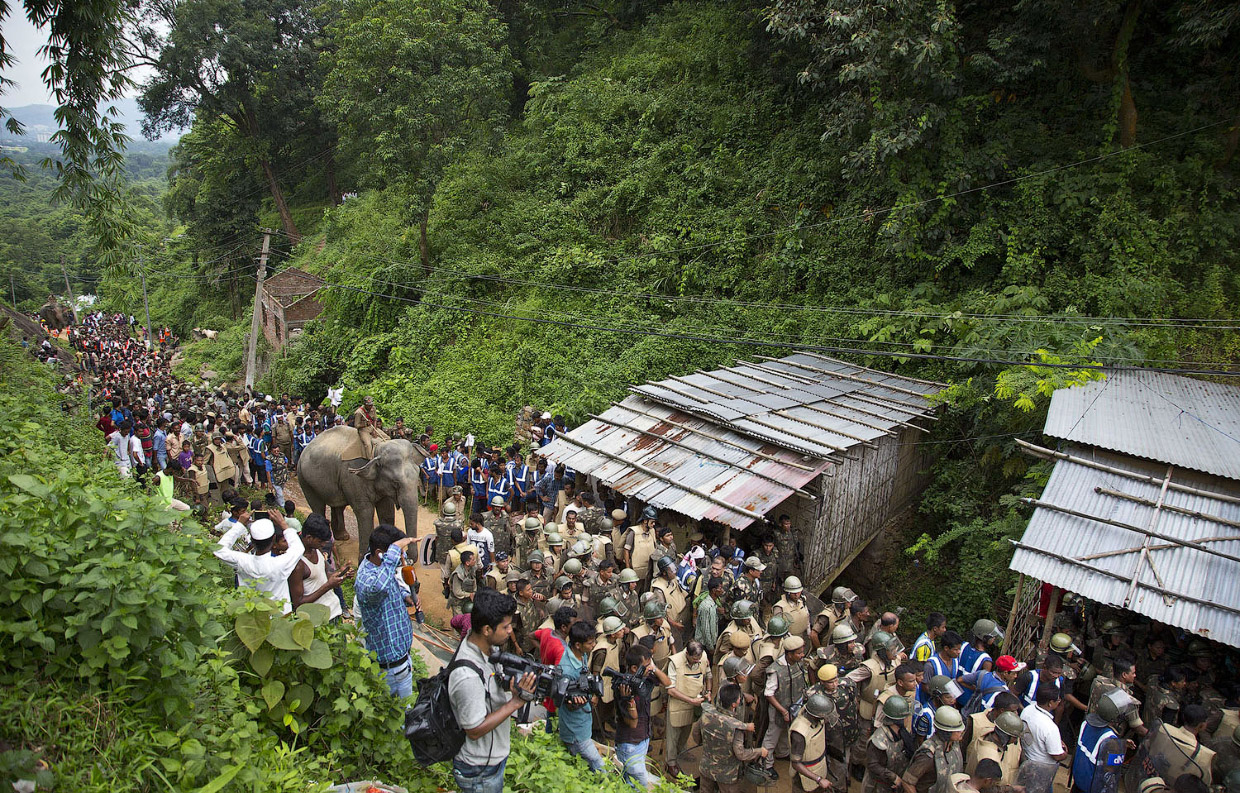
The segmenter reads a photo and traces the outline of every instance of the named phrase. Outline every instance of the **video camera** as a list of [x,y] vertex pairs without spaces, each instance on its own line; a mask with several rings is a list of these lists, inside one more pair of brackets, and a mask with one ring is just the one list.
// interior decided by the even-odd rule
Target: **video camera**
[[633,696],[649,696],[653,691],[655,684],[649,678],[644,671],[640,673],[626,673],[610,667],[603,668],[603,676],[612,679],[613,690],[617,690],[622,686],[627,687]]
[[549,698],[557,708],[562,707],[565,701],[580,697],[587,699],[603,696],[602,679],[596,675],[584,674],[575,679],[567,678],[559,667],[541,664],[524,657],[493,648],[488,659],[492,665],[499,667],[498,675],[507,686],[514,679],[519,680],[527,674],[535,675],[536,683],[533,695],[534,700]]

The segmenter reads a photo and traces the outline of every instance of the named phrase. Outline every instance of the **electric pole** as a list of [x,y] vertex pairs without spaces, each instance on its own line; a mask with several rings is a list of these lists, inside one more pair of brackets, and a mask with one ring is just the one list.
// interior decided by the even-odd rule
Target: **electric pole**
[[78,324],[79,320],[77,306],[67,273],[64,254],[61,254],[60,259],[62,274],[64,277],[67,293],[74,320],[74,324]]
[[264,230],[264,235],[261,254],[258,267],[257,280],[252,316],[251,329],[247,352],[245,383],[247,389],[252,388],[255,379],[257,340],[261,324],[260,314],[263,289],[266,272],[266,265],[269,252],[270,231]]
[[10,273],[11,300],[15,312],[17,309],[15,294],[14,277],[12,273]]
[[153,349],[153,343],[151,331],[151,327],[145,273],[143,266],[141,247],[139,245],[138,261],[143,293],[145,315],[147,336],[146,344],[148,349]]

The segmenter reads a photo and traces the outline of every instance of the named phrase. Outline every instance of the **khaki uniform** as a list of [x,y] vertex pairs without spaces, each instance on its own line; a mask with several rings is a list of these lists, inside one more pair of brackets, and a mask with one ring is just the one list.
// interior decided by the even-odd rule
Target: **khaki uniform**
[[692,727],[692,737],[702,743],[702,756],[699,766],[701,773],[700,793],[712,793],[717,790],[727,793],[738,793],[741,789],[741,774],[743,764],[757,760],[760,755],[759,749],[748,749],[744,747],[745,723],[711,705],[704,705],[702,718]]
[[[1132,696],[1131,686],[1121,683],[1109,677],[1100,674],[1094,678],[1091,685],[1089,699],[1087,708],[1089,712],[1095,712],[1098,701],[1102,696],[1114,689],[1119,689]],[[1127,737],[1134,730],[1143,725],[1139,708],[1130,711],[1126,718],[1128,731],[1121,731],[1120,738]]]
[[831,758],[827,726],[824,720],[812,718],[803,710],[791,724],[790,732],[798,737],[790,740],[790,758],[793,762],[800,761],[814,776],[809,777],[797,772],[795,789],[806,791],[814,791],[819,789],[817,777],[829,778],[834,786],[837,776],[829,772],[830,759],[836,759],[836,765],[842,766],[842,760]]
[[838,612],[833,604],[826,607],[815,616],[811,626],[817,633],[819,644],[824,646],[830,644],[832,632],[837,624],[847,615],[847,609],[843,612]]
[[362,448],[363,454],[367,459],[373,458],[374,445],[376,440],[386,440],[388,436],[378,429],[377,422],[373,410],[368,415],[364,405],[358,407],[352,416],[351,425],[357,429]]
[[756,618],[751,617],[743,624],[731,619],[720,634],[714,649],[716,657],[729,653],[731,648],[730,640],[733,633],[739,631],[749,636],[751,640],[751,652],[755,657],[751,658],[751,662],[756,662],[756,653],[757,646],[762,640],[764,634]]
[[1208,785],[1212,782],[1212,768],[1215,752],[1201,744],[1193,734],[1186,729],[1164,723],[1159,725],[1156,731],[1152,731],[1138,753],[1136,759],[1130,766],[1125,778],[1129,790],[1135,790],[1142,780],[1155,775],[1169,781],[1177,779],[1184,773],[1199,777]]
[[618,582],[614,573],[609,582],[603,582],[597,574],[592,574],[586,581],[585,586],[586,600],[590,608],[591,614],[598,615],[601,601],[608,597],[617,597]]
[[[801,699],[807,688],[804,662],[800,661],[790,665],[785,654],[781,653],[779,658],[766,670],[765,683],[762,694],[764,698],[773,685],[773,697],[785,711]],[[772,768],[777,757],[786,756],[789,751],[789,743],[788,732],[790,725],[773,705],[767,702],[768,720],[763,746],[769,751],[765,767]]]
[[808,641],[808,632],[810,624],[810,616],[808,608],[803,598],[793,603],[786,594],[773,605],[771,613],[772,617],[779,614],[783,615],[791,622],[789,631],[790,635],[798,636]]
[[862,721],[872,723],[876,714],[879,694],[894,683],[896,665],[884,666],[877,658],[871,657],[846,677],[857,684],[860,697],[859,713]]
[[484,578],[487,586],[502,593],[507,593],[507,588],[506,578],[507,573],[499,571],[498,567],[492,567],[486,574]]
[[661,576],[653,582],[651,590],[659,600],[667,606],[667,616],[686,627],[690,625],[689,604],[687,594],[676,578],[670,581]]
[[538,549],[537,533],[523,532],[516,536],[515,543],[515,553],[514,564],[521,569],[528,569],[528,560],[530,553]]
[[[900,696],[894,684],[884,689],[879,695],[876,701],[875,713],[872,720],[872,725],[871,729],[876,730],[879,728],[882,717],[883,706],[887,699],[893,696]],[[915,689],[903,695],[909,705],[909,711],[910,715],[904,720],[904,725],[905,729],[912,730],[912,714],[915,710],[914,706],[916,699],[916,689]]]
[[641,527],[632,527],[625,533],[624,542],[626,548],[631,546],[631,568],[637,573],[639,578],[647,581],[651,580],[651,567],[656,545],[655,534],[653,530],[643,531]]
[[[689,662],[687,650],[682,650],[669,658],[667,672],[673,689],[691,698],[708,696],[710,664],[708,656],[704,651],[696,664]],[[666,763],[672,765],[683,750],[691,726],[696,719],[696,711],[702,706],[694,706],[669,695],[667,706],[667,738],[665,743]]]

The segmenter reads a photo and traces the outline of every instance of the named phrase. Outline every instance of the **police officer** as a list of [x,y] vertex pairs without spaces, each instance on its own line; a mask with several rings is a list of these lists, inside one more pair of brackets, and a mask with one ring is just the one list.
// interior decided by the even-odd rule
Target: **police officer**
[[858,637],[850,624],[844,622],[835,626],[828,641],[821,646],[815,654],[815,663],[831,663],[841,670],[841,675],[846,675],[857,666],[857,654],[860,648],[856,641]]
[[665,620],[666,607],[657,600],[649,600],[642,607],[641,614],[642,624],[631,631],[635,640],[639,640],[646,635],[655,636],[655,641],[652,654],[655,665],[662,671],[666,671],[668,660],[675,651],[675,640]]
[[790,759],[797,783],[796,788],[802,791],[815,791],[831,789],[846,791],[846,787],[839,787],[842,774],[843,759],[832,741],[838,731],[839,715],[835,705],[830,698],[822,694],[815,694],[809,697],[790,727]]
[[562,607],[568,606],[577,612],[580,604],[578,596],[575,594],[572,579],[562,574],[555,581],[553,585],[555,595],[547,600],[547,614],[553,614]]
[[678,640],[684,642],[686,625],[690,622],[689,613],[689,602],[687,593],[676,574],[676,565],[671,556],[663,556],[657,562],[658,576],[652,584],[651,590],[666,607],[665,618]]
[[615,706],[615,693],[611,677],[602,675],[605,668],[620,670],[627,645],[624,640],[627,629],[619,617],[612,615],[601,619],[599,635],[589,661],[590,673],[602,677],[602,686],[603,690],[595,721],[595,728],[603,738],[609,725],[614,724]]
[[552,580],[544,564],[544,555],[542,551],[536,550],[529,555],[529,566],[527,577],[533,589],[534,599],[544,603],[552,594]]
[[631,631],[641,624],[642,617],[641,606],[641,595],[639,591],[640,577],[632,568],[625,568],[618,576],[619,587],[617,597],[624,607],[624,613],[619,614]]
[[1113,793],[1118,789],[1128,742],[1121,738],[1115,728],[1125,717],[1125,710],[1136,708],[1137,704],[1128,694],[1117,689],[1112,689],[1107,694],[1100,697],[1095,706],[1086,716],[1080,730],[1072,765],[1073,790],[1082,793]]
[[832,595],[832,603],[821,611],[815,616],[810,629],[810,636],[812,645],[817,648],[832,635],[835,627],[846,618],[851,602],[857,599],[856,593],[848,588],[840,586],[834,588]]
[[450,605],[454,616],[462,614],[465,601],[472,601],[477,587],[477,581],[475,573],[477,556],[475,552],[466,550],[460,553],[461,562],[452,573],[450,581],[451,591],[451,598]]
[[859,712],[863,724],[872,723],[877,709],[877,702],[879,694],[893,683],[897,666],[897,658],[893,656],[892,649],[898,640],[885,632],[879,632],[874,636],[872,656],[846,676],[857,685],[860,696]]
[[977,733],[976,727],[966,752],[965,773],[973,774],[981,760],[990,759],[997,763],[1001,771],[1001,781],[1007,785],[1014,785],[1021,758],[1020,738],[1024,730],[1024,725],[1018,714],[1007,711],[998,714],[990,726],[989,731],[981,735]]
[[789,620],[789,631],[791,635],[799,636],[803,639],[808,639],[810,615],[807,605],[802,597],[803,589],[800,579],[794,576],[789,576],[783,581],[784,596],[773,605],[771,612],[772,616],[781,615]]
[[801,555],[800,544],[796,532],[793,528],[790,516],[786,514],[780,514],[773,535],[778,555],[778,568],[777,575],[781,580],[790,576],[798,577],[801,575]]
[[779,560],[773,536],[764,537],[759,548],[751,554],[760,560],[765,566],[759,578],[759,583],[765,603],[772,603],[776,600],[778,579]]
[[[735,631],[730,635],[727,653],[720,653],[720,659],[716,664],[714,676],[716,691],[726,679],[742,686],[748,696],[746,704],[752,704],[752,698],[750,694],[749,677],[755,664],[752,651],[752,646],[748,634],[740,631]],[[729,658],[735,658],[742,662],[736,669],[743,669],[743,679],[734,677],[728,674],[726,665]]]
[[[768,750],[765,766],[774,778],[778,778],[774,771],[774,761],[777,756],[788,754],[788,730],[793,720],[792,707],[800,700],[808,687],[804,663],[805,643],[801,638],[792,636],[782,639],[783,654],[766,668],[764,694],[768,707],[767,726],[762,746]],[[772,622],[783,618],[775,617]]]
[[[715,666],[719,673],[715,689],[720,692],[728,683],[739,687],[742,693],[742,700],[737,706],[736,715],[743,720],[747,720],[748,715],[752,713],[757,698],[746,690],[749,683],[749,677],[753,669],[753,664],[741,655],[730,654]],[[716,698],[716,705],[721,707],[721,702],[717,693]]]
[[[1110,663],[1112,676],[1098,674],[1092,683],[1087,711],[1092,713],[1096,708],[1101,697],[1110,691],[1118,689],[1131,697],[1135,700],[1132,687],[1136,677],[1135,662],[1130,656],[1119,655],[1111,659]],[[1120,736],[1126,738],[1134,734],[1140,738],[1148,733],[1148,729],[1142,721],[1138,706],[1125,710],[1126,725],[1120,731]]]
[[453,543],[451,539],[453,529],[463,530],[463,525],[454,503],[450,501],[444,503],[440,516],[434,522],[436,537],[435,546],[437,564],[446,565],[448,551],[452,548]]
[[527,517],[522,521],[523,531],[515,540],[516,565],[527,569],[529,561],[529,556],[533,551],[538,549],[538,541],[542,526],[541,521],[536,517]]
[[1232,728],[1229,734],[1225,733],[1226,725],[1221,724],[1208,745],[1215,751],[1215,755],[1212,766],[1212,775],[1216,782],[1228,780],[1229,776],[1240,770],[1240,725]]
[[484,578],[486,585],[500,592],[505,592],[507,588],[507,578],[511,570],[511,561],[506,553],[497,551],[495,559],[495,564],[486,574]]
[[716,645],[716,656],[723,655],[730,647],[730,639],[734,632],[740,632],[746,634],[751,643],[757,643],[763,636],[763,632],[759,623],[752,613],[752,602],[745,600],[741,600],[733,603],[730,608],[730,621],[719,635]]
[[524,577],[517,582],[517,607],[514,623],[513,639],[520,652],[538,660],[538,639],[533,635],[545,618],[545,613],[542,603],[535,599],[535,594],[529,580]]
[[489,510],[483,521],[483,527],[491,531],[497,551],[502,551],[511,554],[514,549],[509,514],[505,508],[506,502],[502,496],[496,495],[491,498],[489,504]]
[[[544,564],[551,575],[558,573],[564,560],[564,539],[558,531],[551,531],[545,535],[548,548],[544,553]],[[556,524],[548,524],[549,528]]]
[[625,532],[619,550],[623,557],[626,566],[637,572],[639,578],[647,580],[651,577],[651,564],[654,559],[656,540],[654,529],[658,514],[656,508],[648,505],[643,510],[639,524]]
[[586,591],[585,597],[592,614],[599,615],[599,607],[603,599],[608,597],[615,598],[618,591],[618,583],[615,573],[615,564],[609,560],[604,560],[599,563],[597,571],[587,576],[585,584]]
[[704,706],[702,718],[692,727],[692,737],[702,745],[702,757],[699,767],[701,774],[699,793],[712,793],[717,790],[727,793],[740,793],[742,764],[767,758],[768,752],[765,748],[749,749],[744,746],[745,735],[753,731],[754,727],[737,718],[737,712],[744,694],[734,683],[721,687],[718,698],[718,707]]
[[1202,705],[1188,704],[1181,711],[1182,727],[1164,723],[1159,724],[1156,730],[1150,732],[1126,774],[1127,789],[1135,789],[1141,779],[1156,775],[1166,779],[1176,780],[1183,774],[1197,776],[1208,785],[1212,782],[1212,766],[1215,752],[1201,743],[1199,737],[1206,727],[1208,712]]
[[952,793],[952,775],[961,773],[964,764],[958,744],[963,736],[964,724],[960,714],[954,707],[944,706],[935,711],[933,721],[935,730],[934,735],[919,746],[901,777],[904,793]]
[[710,662],[701,643],[694,640],[687,643],[686,647],[669,658],[667,672],[670,683],[666,723],[667,729],[665,747],[666,763],[669,774],[674,776],[682,772],[676,760],[684,748],[691,727],[695,720],[695,711],[704,703],[710,701]]
[[1123,626],[1118,620],[1108,619],[1101,624],[1093,653],[1092,663],[1099,673],[1108,677],[1112,675],[1111,662],[1121,654],[1134,658],[1136,657],[1124,637],[1125,631]]
[[893,697],[884,702],[878,716],[879,722],[866,744],[865,764],[866,770],[863,780],[863,793],[886,793],[890,790],[902,790],[900,779],[916,749],[916,742],[905,726],[911,717],[911,709],[907,700],[901,697]]
[[829,732],[829,758],[827,775],[835,789],[841,791],[847,791],[848,752],[861,737],[858,708],[859,694],[854,683],[840,676],[837,667],[831,664],[825,664],[818,669],[817,676],[818,683],[811,689],[811,693],[821,693],[832,700],[838,720],[837,726]]
[[734,603],[741,600],[746,600],[757,606],[761,605],[763,595],[760,582],[761,575],[767,566],[756,556],[749,556],[743,563],[743,573],[733,584],[730,600]]
[[884,705],[887,700],[893,697],[902,698],[909,704],[909,717],[905,726],[907,730],[912,730],[912,716],[917,707],[916,695],[918,687],[918,665],[914,662],[910,661],[901,664],[896,668],[893,683],[879,693],[876,703],[876,713],[871,727],[876,730],[880,725]]

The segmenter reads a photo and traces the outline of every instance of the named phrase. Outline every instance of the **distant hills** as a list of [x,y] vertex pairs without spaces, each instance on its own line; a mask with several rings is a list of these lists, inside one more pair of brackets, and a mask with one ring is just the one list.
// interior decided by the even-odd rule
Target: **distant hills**
[[[45,141],[60,128],[55,119],[55,105],[36,104],[8,109],[16,119],[25,126],[25,136],[14,136],[5,131],[0,131],[0,142],[11,145],[26,145]],[[125,98],[111,104],[117,108],[119,115],[116,119],[125,125],[125,131],[135,142],[143,140],[141,130],[142,113],[135,98]],[[169,145],[175,144],[182,133],[178,131],[164,136],[157,142]]]

